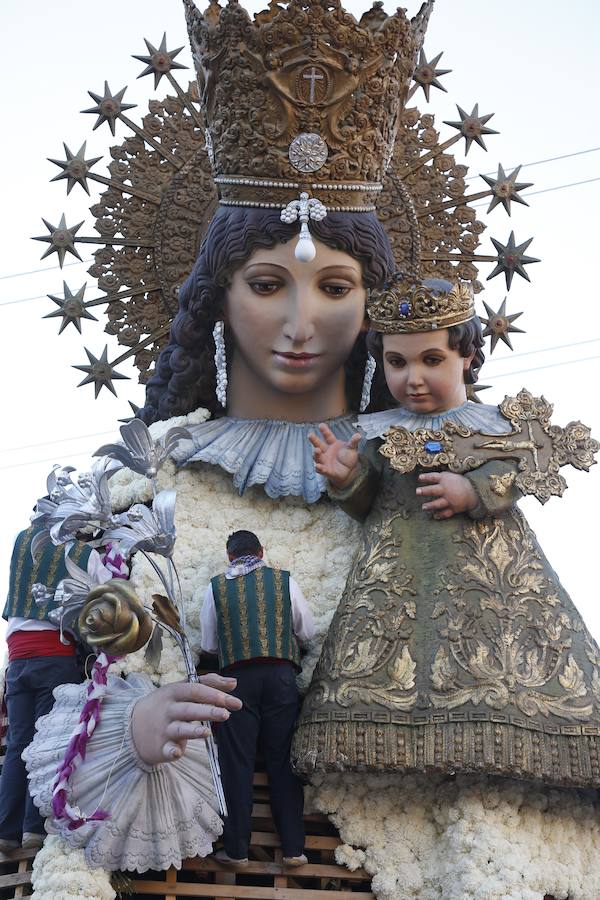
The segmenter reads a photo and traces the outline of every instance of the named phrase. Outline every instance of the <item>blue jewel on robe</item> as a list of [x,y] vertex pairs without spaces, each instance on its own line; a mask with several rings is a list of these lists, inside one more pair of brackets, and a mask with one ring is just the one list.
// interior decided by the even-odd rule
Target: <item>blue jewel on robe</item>
[[429,440],[424,444],[424,448],[428,453],[433,454],[441,452],[443,449],[443,445],[440,441]]

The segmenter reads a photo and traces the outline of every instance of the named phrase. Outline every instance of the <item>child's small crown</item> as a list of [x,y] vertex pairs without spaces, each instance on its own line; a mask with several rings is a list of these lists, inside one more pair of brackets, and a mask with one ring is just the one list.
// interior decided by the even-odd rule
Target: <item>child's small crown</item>
[[437,279],[427,279],[419,282],[398,274],[380,291],[371,291],[367,304],[367,310],[371,326],[376,331],[389,334],[423,332],[462,324],[475,316],[473,293],[470,283],[453,283]]

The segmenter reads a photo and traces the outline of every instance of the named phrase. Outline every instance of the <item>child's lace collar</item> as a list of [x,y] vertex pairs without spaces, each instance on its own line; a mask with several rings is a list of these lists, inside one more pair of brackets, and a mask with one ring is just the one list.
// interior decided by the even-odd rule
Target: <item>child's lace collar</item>
[[412,431],[422,428],[439,431],[447,420],[484,433],[501,434],[511,430],[511,424],[500,414],[499,407],[467,401],[460,406],[440,413],[430,414],[413,413],[402,408],[396,408],[371,414],[358,416],[354,424],[363,432],[367,439],[382,437],[391,426],[400,426]]

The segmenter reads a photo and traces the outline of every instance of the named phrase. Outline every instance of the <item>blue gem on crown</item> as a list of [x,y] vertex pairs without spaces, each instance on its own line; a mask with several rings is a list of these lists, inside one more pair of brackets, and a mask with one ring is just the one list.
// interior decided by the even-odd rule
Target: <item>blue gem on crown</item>
[[398,306],[398,310],[400,318],[406,319],[410,316],[412,312],[412,308],[410,302],[406,301],[401,301]]
[[435,454],[443,451],[443,444],[439,441],[432,440],[428,440],[424,445],[426,452],[431,454]]

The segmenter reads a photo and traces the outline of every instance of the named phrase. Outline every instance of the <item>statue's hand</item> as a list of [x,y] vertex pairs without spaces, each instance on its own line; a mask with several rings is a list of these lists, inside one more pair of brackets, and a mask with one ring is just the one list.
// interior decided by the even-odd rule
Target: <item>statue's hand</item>
[[236,679],[210,674],[201,677],[200,683],[181,682],[170,684],[153,691],[135,704],[131,720],[132,739],[141,759],[150,766],[177,759],[184,753],[187,740],[208,737],[208,729],[201,725],[201,721],[224,721],[229,718],[230,712],[241,708],[243,702],[228,694],[236,687]]
[[337,438],[327,424],[323,423],[318,426],[322,437],[313,433],[309,435],[309,440],[315,449],[313,454],[316,471],[326,477],[335,488],[344,488],[354,480],[358,471],[359,462],[357,449],[361,439],[360,433],[355,433],[349,441],[343,441]]

